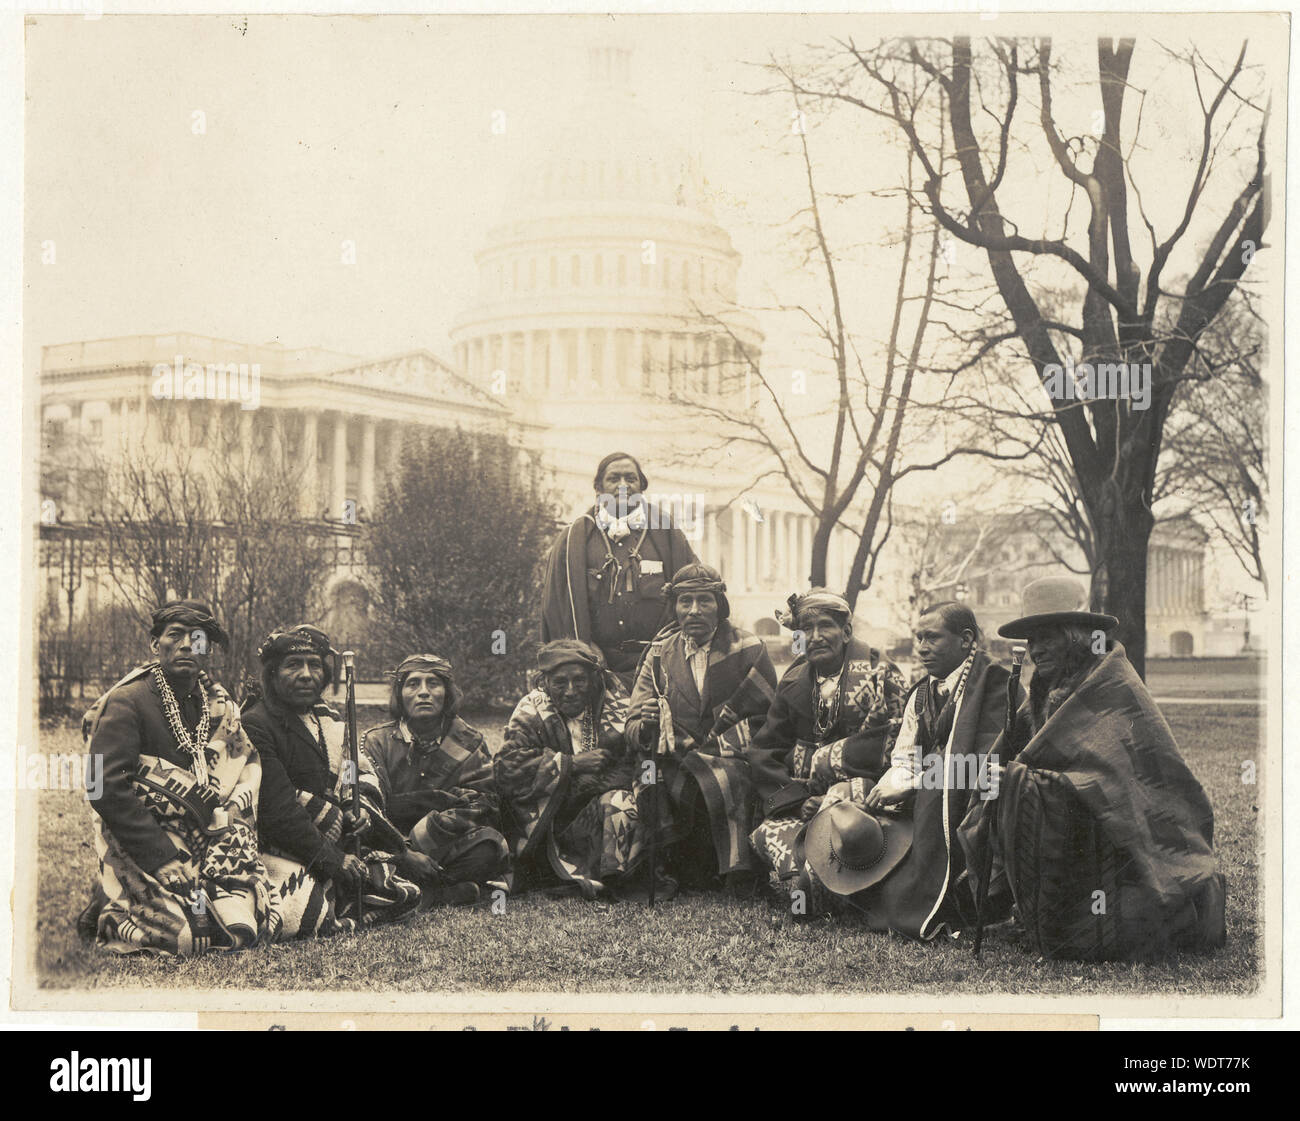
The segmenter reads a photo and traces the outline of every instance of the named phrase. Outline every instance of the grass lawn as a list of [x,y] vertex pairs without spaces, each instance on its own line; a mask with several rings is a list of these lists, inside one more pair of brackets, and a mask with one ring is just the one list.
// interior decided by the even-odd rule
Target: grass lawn
[[1263,658],[1219,659],[1149,659],[1146,669],[1146,684],[1154,696],[1162,698],[1195,698],[1209,696],[1224,698],[1263,698],[1267,664]]
[[[351,937],[266,947],[234,955],[180,961],[110,956],[78,940],[72,923],[89,896],[94,866],[89,805],[80,792],[48,791],[41,794],[38,865],[38,968],[42,987],[82,989],[162,988],[413,992],[505,990],[557,992],[874,993],[1247,995],[1256,991],[1260,943],[1257,901],[1258,786],[1242,783],[1242,759],[1263,759],[1261,713],[1252,706],[1171,706],[1166,713],[1189,764],[1205,786],[1216,814],[1216,848],[1228,891],[1228,945],[1215,955],[1188,955],[1155,965],[1043,962],[1011,933],[993,932],[980,962],[973,962],[967,945],[921,944],[867,930],[850,919],[796,925],[759,900],[738,902],[707,894],[688,894],[648,911],[639,905],[526,896],[509,900],[501,916],[483,908],[441,911]],[[62,728],[42,733],[42,748],[50,753],[80,750],[77,731]],[[496,742],[502,719],[493,715],[477,725]]]

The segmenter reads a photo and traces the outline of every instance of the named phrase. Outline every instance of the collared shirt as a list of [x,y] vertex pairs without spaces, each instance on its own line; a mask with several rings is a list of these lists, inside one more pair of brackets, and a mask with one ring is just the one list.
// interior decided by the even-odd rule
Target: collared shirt
[[716,629],[702,645],[697,645],[692,638],[683,634],[683,650],[684,656],[691,670],[697,691],[702,698],[704,690],[704,684],[707,672],[710,649]]
[[[913,789],[919,789],[922,781],[922,756],[918,740],[919,726],[914,703],[908,703],[905,709],[899,731],[890,754],[890,766],[876,785],[885,792],[894,794]],[[941,680],[932,676],[928,678],[928,685],[932,690],[937,684],[942,694],[940,705],[951,696],[962,676],[969,658],[958,665],[951,673]]]
[[[623,649],[624,644],[648,642],[658,632],[670,613],[661,594],[670,566],[658,551],[655,534],[647,532],[643,540],[638,532],[618,540],[610,539],[610,547],[617,565],[617,573],[606,566],[606,548],[600,534],[593,526],[587,541],[587,589],[593,641],[604,653],[611,669],[620,673],[634,668],[642,651],[636,648]],[[640,575],[630,590],[627,586],[628,567],[631,563],[630,553],[640,542]]]

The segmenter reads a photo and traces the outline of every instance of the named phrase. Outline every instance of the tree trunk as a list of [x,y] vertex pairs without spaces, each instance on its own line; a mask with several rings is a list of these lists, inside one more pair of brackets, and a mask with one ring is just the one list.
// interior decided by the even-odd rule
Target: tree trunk
[[1149,540],[1154,521],[1150,512],[1143,504],[1115,502],[1094,517],[1097,530],[1098,564],[1092,590],[1092,608],[1114,616],[1120,621],[1113,634],[1123,645],[1129,660],[1140,677],[1145,678],[1147,578]]
[[[827,560],[829,548],[829,539],[834,523],[823,514],[819,520],[813,536],[811,553],[810,586],[815,587],[825,587],[827,579]],[[836,592],[840,589],[830,589]]]

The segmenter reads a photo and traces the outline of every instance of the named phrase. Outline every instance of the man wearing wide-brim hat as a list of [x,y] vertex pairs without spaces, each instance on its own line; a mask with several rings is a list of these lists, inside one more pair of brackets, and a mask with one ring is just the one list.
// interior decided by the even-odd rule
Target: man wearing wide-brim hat
[[1108,637],[1118,620],[1088,609],[1085,587],[1071,577],[1045,577],[1025,586],[1022,616],[998,628],[1001,636],[1025,639],[1035,671],[1009,737],[1004,735],[991,751],[1003,764],[996,798],[975,800],[958,831],[970,870],[982,870],[990,843],[999,855],[1021,919],[1044,956],[1090,960],[1150,958],[1177,950],[1215,948],[1224,942],[1224,880],[1216,871],[1212,848],[1213,814],[1204,791],[1177,749],[1170,728],[1118,642]]
[[1026,585],[1022,594],[1022,616],[998,627],[998,634],[1007,638],[1028,639],[1035,631],[1069,625],[1107,633],[1119,624],[1116,617],[1086,609],[1087,595],[1079,581],[1071,577],[1048,576],[1037,579]]

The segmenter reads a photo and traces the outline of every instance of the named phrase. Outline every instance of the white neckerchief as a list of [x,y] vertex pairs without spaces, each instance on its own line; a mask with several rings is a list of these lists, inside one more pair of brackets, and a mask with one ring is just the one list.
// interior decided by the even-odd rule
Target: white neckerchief
[[644,502],[639,503],[622,518],[615,518],[605,505],[598,505],[596,515],[596,523],[612,541],[621,541],[635,531],[643,529],[647,523]]

